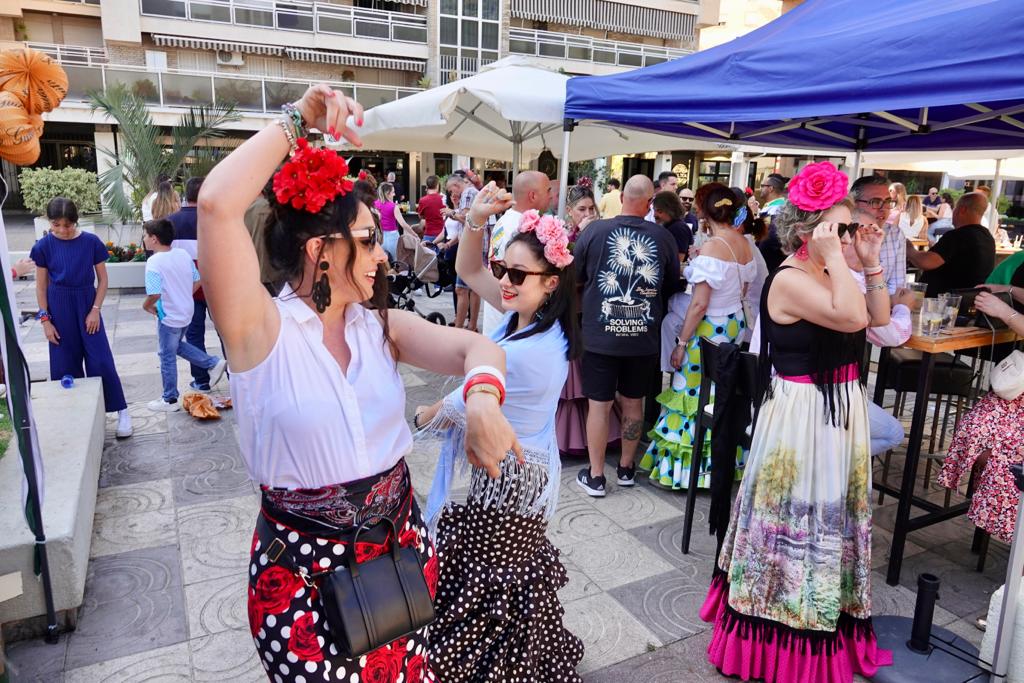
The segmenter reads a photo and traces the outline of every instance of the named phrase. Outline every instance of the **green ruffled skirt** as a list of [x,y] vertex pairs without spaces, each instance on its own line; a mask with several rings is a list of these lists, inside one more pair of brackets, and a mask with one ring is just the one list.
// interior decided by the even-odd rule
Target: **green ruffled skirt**
[[[704,336],[715,342],[737,342],[745,327],[743,312],[739,311],[725,316],[705,316],[698,325],[695,335],[687,341],[684,363],[681,369],[673,373],[671,386],[656,398],[663,407],[657,424],[648,434],[652,442],[638,465],[641,470],[650,470],[650,479],[664,487],[676,490],[685,489],[688,485],[693,457],[693,446],[696,435],[696,420],[702,376],[702,366],[699,339]],[[706,434],[699,460],[700,473],[697,481],[700,488],[707,488],[710,484],[710,434]],[[736,478],[741,479],[745,453],[738,448]],[[710,399],[714,399],[714,385]]]

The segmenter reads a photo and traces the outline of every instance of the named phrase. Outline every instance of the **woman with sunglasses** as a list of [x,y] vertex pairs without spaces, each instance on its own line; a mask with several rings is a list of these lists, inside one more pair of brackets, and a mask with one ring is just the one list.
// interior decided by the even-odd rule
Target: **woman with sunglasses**
[[416,424],[444,434],[441,458],[426,509],[431,526],[439,521],[438,552],[441,562],[435,622],[430,628],[431,668],[444,683],[499,681],[514,683],[580,681],[575,669],[583,654],[583,643],[562,626],[563,611],[556,593],[569,579],[545,533],[557,502],[561,468],[555,434],[556,405],[571,361],[581,350],[576,304],[575,271],[568,248],[568,235],[561,220],[529,210],[523,214],[517,233],[506,246],[503,261],[492,262],[489,273],[478,258],[488,217],[512,206],[511,196],[491,183],[480,192],[470,209],[456,266],[459,275],[486,301],[506,314],[491,337],[506,351],[507,397],[502,409],[523,446],[524,459],[506,458],[501,464],[501,479],[492,480],[472,474],[466,506],[452,504],[449,497],[456,460],[461,458],[464,420],[461,393],[456,391],[434,406],[417,411]]
[[760,370],[766,393],[755,424],[749,457],[701,618],[714,624],[707,658],[724,676],[778,682],[852,683],[855,673],[871,679],[879,666],[891,664],[891,653],[878,649],[871,621],[871,487],[870,434],[866,396],[858,372],[867,324],[888,320],[889,300],[880,261],[865,258],[867,301],[844,259],[843,246],[856,239],[858,256],[878,259],[881,233],[874,229],[858,232],[851,220],[852,200],[846,196],[847,177],[828,162],[807,165],[790,183],[788,200],[776,219],[779,239],[790,256],[764,285],[761,308]]
[[[367,205],[346,178],[347,165],[333,150],[311,148],[305,137],[307,128],[339,134],[358,146],[359,138],[345,127],[350,114],[359,122],[364,114],[360,105],[323,84],[311,87],[285,114],[242,144],[209,173],[199,198],[199,263],[209,304],[227,350],[241,452],[253,480],[259,483],[263,497],[249,564],[249,624],[261,662],[272,680],[378,680],[382,672],[394,679],[400,671],[408,681],[428,680],[426,628],[357,657],[345,657],[321,602],[320,577],[351,560],[363,561],[389,551],[393,543],[414,547],[424,568],[425,588],[434,595],[438,561],[414,499],[405,460],[414,445],[404,415],[405,392],[398,368],[399,361],[448,375],[473,374],[494,392],[477,391],[466,398],[466,447],[491,476],[498,476],[501,459],[519,447],[496,398],[505,366],[503,350],[476,334],[435,326],[408,312],[387,309],[386,254],[379,243],[375,223]],[[278,298],[272,299],[260,283],[257,255],[242,220],[246,209],[273,175],[275,221],[267,232],[267,252],[286,282]]]

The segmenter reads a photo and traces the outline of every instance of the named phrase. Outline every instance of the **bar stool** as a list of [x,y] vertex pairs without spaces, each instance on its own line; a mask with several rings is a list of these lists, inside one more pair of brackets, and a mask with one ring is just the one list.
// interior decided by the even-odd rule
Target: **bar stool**
[[[937,354],[932,380],[932,394],[938,397],[933,419],[929,450],[934,451],[942,399],[945,395],[951,404],[953,398],[957,398],[957,421],[962,410],[964,399],[969,399],[973,393],[972,389],[976,371],[969,365],[947,353]],[[885,388],[897,392],[892,414],[899,419],[905,407],[907,394],[915,393],[921,368],[921,352],[910,349],[896,348],[891,350],[886,377],[876,380],[885,382]],[[887,484],[893,450],[888,450],[883,459],[882,481]],[[932,462],[931,458],[925,458],[925,482],[930,481]],[[948,408],[943,425],[940,449],[945,440],[945,432],[948,425]],[[884,501],[884,492],[879,492],[878,505]],[[928,397],[917,397],[916,400],[928,400]]]

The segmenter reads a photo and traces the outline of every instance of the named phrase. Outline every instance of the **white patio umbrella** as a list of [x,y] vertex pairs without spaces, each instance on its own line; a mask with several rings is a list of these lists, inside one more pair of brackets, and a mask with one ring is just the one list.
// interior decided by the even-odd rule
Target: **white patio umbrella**
[[[512,161],[513,173],[520,169],[524,158],[534,158],[547,148],[560,160],[566,153],[557,143],[563,140],[563,114],[568,76],[536,65],[524,58],[511,56],[487,66],[478,74],[368,109],[364,117],[364,125],[356,128],[367,149],[441,152]],[[576,127],[569,142],[568,157],[571,162],[611,155],[658,151],[679,148],[681,138],[636,131],[617,124],[587,123]],[[688,141],[688,146],[697,149],[715,149],[712,143]],[[562,163],[560,190],[564,198],[567,167]]]

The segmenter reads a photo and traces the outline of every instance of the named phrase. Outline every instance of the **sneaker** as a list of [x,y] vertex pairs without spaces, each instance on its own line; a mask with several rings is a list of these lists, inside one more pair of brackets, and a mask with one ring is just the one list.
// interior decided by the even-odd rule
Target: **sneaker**
[[577,483],[589,496],[596,497],[603,497],[607,494],[605,490],[606,480],[604,476],[593,477],[591,476],[589,467],[585,467],[579,471],[577,478]]
[[617,468],[617,481],[620,486],[631,487],[635,485],[636,466],[625,467],[620,465]]
[[180,406],[177,401],[169,402],[161,398],[151,401],[147,405],[148,409],[155,412],[175,412],[180,410]]
[[210,384],[200,384],[193,380],[189,385],[190,389],[196,392],[206,394],[211,392]]
[[225,376],[227,368],[227,363],[225,359],[220,359],[216,365],[209,371],[210,378],[209,385],[211,388],[217,385]]
[[127,409],[124,409],[118,412],[118,422],[116,432],[116,438],[121,439],[132,437],[133,429],[131,417]]

